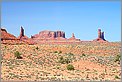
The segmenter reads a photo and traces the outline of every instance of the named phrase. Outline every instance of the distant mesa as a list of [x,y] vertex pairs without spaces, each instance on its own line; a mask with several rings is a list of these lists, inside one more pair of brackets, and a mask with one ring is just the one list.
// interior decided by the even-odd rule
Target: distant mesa
[[65,39],[65,32],[61,31],[53,31],[46,30],[39,32],[39,34],[36,34],[30,37],[33,39],[39,39],[43,40],[48,39],[48,40],[59,39]]
[[[60,43],[58,44],[62,43],[69,44],[75,43],[79,43],[83,42],[81,40],[76,38],[73,32],[72,35],[68,40],[65,36],[65,32],[63,31],[51,31],[47,30],[41,31],[37,34],[33,35],[31,35],[31,38],[27,37],[24,33],[24,29],[21,25],[20,31],[20,35],[17,37],[16,37],[13,35],[7,32],[6,29],[2,28],[1,29],[1,40],[3,44],[22,44],[20,43],[29,44],[40,44],[51,43],[49,44],[57,43],[55,44]],[[98,29],[98,35],[97,39],[92,40],[94,41],[99,42],[107,42],[104,37],[104,32],[101,32],[101,29]]]
[[98,38],[92,41],[106,41],[104,37],[104,32],[101,32],[101,29],[98,29]]
[[73,33],[71,38],[67,39],[65,36],[65,32],[63,31],[55,31],[43,30],[45,31],[40,31],[39,33],[32,36],[31,37],[32,40],[36,43],[46,43],[44,42],[51,43],[69,43],[76,42],[80,43],[81,42],[80,39],[76,39],[74,35],[74,33]]

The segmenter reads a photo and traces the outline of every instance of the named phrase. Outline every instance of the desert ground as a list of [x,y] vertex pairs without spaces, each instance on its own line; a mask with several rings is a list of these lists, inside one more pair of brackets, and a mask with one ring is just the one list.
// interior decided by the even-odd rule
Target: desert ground
[[12,45],[6,44],[1,44],[2,57],[1,60],[2,65],[1,70],[2,75],[1,76],[1,80],[4,81],[52,81],[100,81],[106,81],[110,80],[115,81],[120,81],[121,77],[120,57],[121,42],[83,42],[79,44],[38,44],[34,45],[22,44],[16,44]]

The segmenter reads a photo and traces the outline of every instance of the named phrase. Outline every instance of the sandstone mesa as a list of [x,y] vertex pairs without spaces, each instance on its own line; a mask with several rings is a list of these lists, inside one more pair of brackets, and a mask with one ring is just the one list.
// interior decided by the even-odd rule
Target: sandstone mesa
[[[79,39],[76,38],[74,33],[73,32],[70,38],[66,38],[65,36],[65,32],[63,31],[51,31],[47,30],[41,31],[37,34],[31,36],[29,39],[24,32],[25,31],[23,27],[21,27],[19,36],[17,37],[11,34],[5,29],[1,28],[1,39],[2,47],[1,45],[2,57],[2,80],[15,81],[15,80],[22,81],[26,81],[24,80],[31,81],[55,81],[84,81],[105,81],[109,80],[120,81],[121,75],[121,69],[119,61],[116,62],[114,61],[116,57],[121,52],[121,47],[120,43],[114,42],[108,42],[104,37],[104,32],[101,32],[101,29],[98,29],[98,37],[92,41],[83,41]],[[15,55],[15,51],[19,51],[21,55],[22,59],[17,59]],[[67,70],[67,65],[70,65],[69,64],[73,65],[75,69],[73,70]],[[59,61],[63,56],[63,63]],[[71,62],[66,63],[67,58]],[[7,44],[16,44],[14,45],[5,45]],[[18,44],[22,44],[23,45],[18,45]],[[33,44],[37,44],[38,45],[33,45]],[[50,45],[50,44],[54,44],[55,45]]]
[[[65,32],[63,31],[53,31],[47,30],[41,31],[37,34],[33,35],[32,34],[30,38],[25,35],[24,33],[24,29],[21,25],[20,31],[20,35],[17,37],[7,32],[6,29],[2,28],[1,29],[1,43],[6,44],[41,44],[45,43],[54,44],[52,43],[56,44],[54,43],[59,44],[63,43],[66,44],[76,43],[80,43],[83,41],[81,40],[76,38],[73,32],[71,38],[66,38],[65,36]],[[98,37],[92,41],[95,42],[109,42],[105,40],[104,36],[104,32],[101,32],[101,29],[98,29]]]

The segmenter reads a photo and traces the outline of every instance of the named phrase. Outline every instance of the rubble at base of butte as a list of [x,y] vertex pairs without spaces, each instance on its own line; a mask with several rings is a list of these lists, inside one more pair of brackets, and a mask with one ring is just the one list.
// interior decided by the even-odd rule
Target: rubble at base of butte
[[[65,37],[65,32],[61,31],[50,31],[48,30],[40,31],[39,34],[32,35],[30,38],[25,35],[24,33],[24,29],[21,25],[20,31],[20,35],[17,37],[7,32],[6,29],[2,28],[1,29],[1,43],[6,44],[23,44],[21,43],[28,44],[38,44],[49,43],[53,44],[54,43],[60,43],[58,44],[62,43],[69,44],[75,43],[79,43],[83,42],[81,40],[76,38],[73,32],[71,38],[66,39],[68,38]],[[98,38],[92,41],[95,42],[93,41],[98,42],[109,42],[105,40],[104,36],[104,32],[101,32],[101,29],[98,29]]]

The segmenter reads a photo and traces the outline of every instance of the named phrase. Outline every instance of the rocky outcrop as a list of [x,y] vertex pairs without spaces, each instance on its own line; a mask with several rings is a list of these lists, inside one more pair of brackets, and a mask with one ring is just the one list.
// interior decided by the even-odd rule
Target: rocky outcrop
[[17,38],[13,35],[7,32],[6,29],[2,28],[1,29],[1,41],[4,40],[16,40]]
[[21,27],[20,34],[20,38],[23,37],[24,37],[24,30],[22,26]]
[[25,34],[24,36],[24,29],[21,25],[20,32],[20,36],[18,38],[19,40],[24,42],[28,44],[35,44],[32,39],[28,38]]
[[104,37],[104,32],[101,33],[101,38],[105,41],[106,41]]
[[68,39],[71,40],[75,40],[76,39],[74,33],[72,33],[72,37]]
[[74,33],[72,33],[72,37],[67,40],[73,40],[80,41],[80,39],[76,39]]
[[[75,43],[79,43],[83,42],[81,40],[76,38],[73,32],[71,38],[67,39],[66,37],[65,39],[65,32],[61,31],[53,31],[45,30],[38,33],[40,34],[36,34],[32,36],[30,37],[32,38],[28,38],[24,33],[24,29],[21,25],[20,32],[20,34],[18,38],[17,38],[13,35],[7,32],[6,29],[1,28],[1,39],[2,43],[10,43],[14,44],[21,43],[34,44],[38,43],[36,44],[41,43],[43,44],[48,43],[52,44],[55,43],[57,44],[60,43],[58,44],[63,43],[70,44]],[[97,39],[93,40],[94,41],[106,42],[105,38],[104,37],[104,32],[101,32],[101,29],[98,29],[98,35]]]
[[40,32],[38,33],[40,34],[35,34],[35,35],[30,37],[33,39],[43,39],[41,40],[50,39],[48,40],[55,39],[59,38],[58,39],[60,38],[61,39],[65,39],[65,32],[61,31],[53,31],[45,30]]
[[1,28],[1,43],[4,44],[19,44],[24,43],[19,41],[21,40],[18,39],[13,35],[7,32],[6,29]]
[[101,29],[98,29],[98,38],[92,41],[106,41],[104,37],[104,32],[101,32]]
[[17,38],[13,35],[7,32],[6,29],[1,28],[1,43],[4,44],[34,44],[33,40],[32,40],[26,36],[24,35],[24,31],[23,27],[21,27],[20,34],[21,35]]
[[20,34],[18,38],[19,39],[22,41],[23,40],[25,40],[30,39],[28,37],[24,35],[24,29],[21,25],[20,32]]
[[66,44],[79,43],[81,42],[80,39],[76,39],[74,33],[73,33],[71,38],[67,39],[66,37],[65,39],[65,32],[61,31],[53,31],[46,30],[39,32],[39,34],[36,34],[32,36],[31,37],[31,38],[34,42],[38,44],[38,43],[43,44],[49,44],[47,43],[52,44]]

